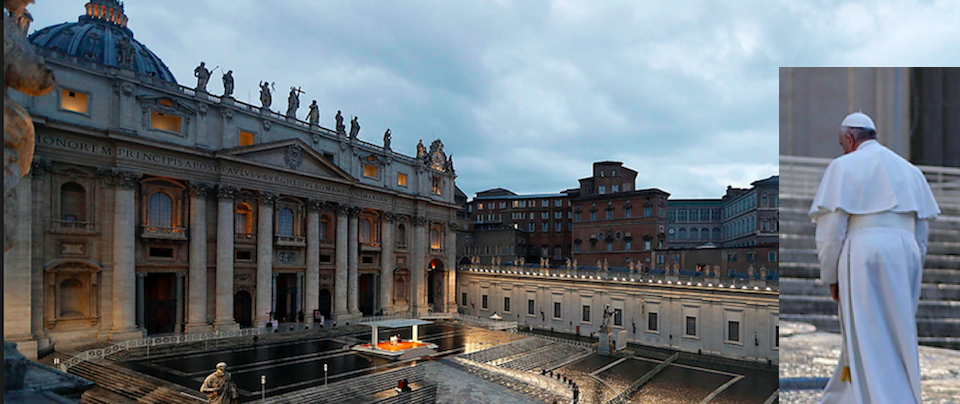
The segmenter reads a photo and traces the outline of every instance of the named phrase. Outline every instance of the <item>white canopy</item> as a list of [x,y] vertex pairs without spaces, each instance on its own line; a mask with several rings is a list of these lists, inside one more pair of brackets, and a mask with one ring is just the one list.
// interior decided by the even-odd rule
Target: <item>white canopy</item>
[[393,320],[388,320],[369,322],[363,324],[372,326],[376,327],[393,328],[399,328],[430,324],[433,322],[417,319],[391,319]]

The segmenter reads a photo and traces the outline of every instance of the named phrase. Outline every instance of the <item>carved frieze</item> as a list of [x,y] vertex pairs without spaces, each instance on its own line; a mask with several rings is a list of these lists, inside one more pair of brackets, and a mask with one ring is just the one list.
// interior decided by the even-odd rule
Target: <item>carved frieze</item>
[[301,148],[297,144],[292,144],[287,147],[284,152],[284,161],[287,167],[293,169],[298,169],[301,167],[303,159]]

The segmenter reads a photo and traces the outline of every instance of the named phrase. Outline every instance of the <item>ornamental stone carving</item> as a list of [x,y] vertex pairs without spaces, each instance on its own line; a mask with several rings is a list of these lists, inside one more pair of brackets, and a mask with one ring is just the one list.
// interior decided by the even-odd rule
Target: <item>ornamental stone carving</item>
[[233,200],[238,192],[239,192],[238,188],[229,185],[221,184],[217,184],[217,196],[219,200]]
[[316,199],[309,199],[307,203],[307,207],[308,211],[313,212],[322,212],[325,208],[325,204],[323,201]]
[[449,221],[448,223],[447,221],[447,226],[449,229],[449,230],[453,231],[457,230],[458,226],[458,224],[457,223],[453,221]]
[[278,198],[278,194],[270,191],[260,191],[258,197],[258,203],[263,206],[271,206],[275,205],[276,201]]
[[228,121],[232,121],[235,115],[234,111],[231,109],[225,109],[223,113],[223,115]]
[[269,131],[271,128],[272,124],[269,120],[265,119],[264,118],[262,124],[265,131]]
[[422,216],[415,216],[411,218],[411,222],[416,226],[421,227],[426,226],[428,222],[427,218]]
[[348,215],[350,211],[350,207],[349,205],[341,204],[337,204],[334,208],[335,211],[338,216],[344,216]]
[[350,206],[347,212],[350,217],[359,217],[360,213],[363,209],[357,206]]
[[99,168],[97,173],[103,184],[109,187],[120,189],[131,190],[135,189],[142,175],[134,172],[112,168]]
[[212,184],[196,181],[191,181],[188,185],[189,189],[188,191],[191,197],[198,198],[205,198],[213,194],[214,188]]
[[301,167],[303,158],[302,154],[301,149],[298,145],[292,144],[285,149],[284,154],[284,160],[287,167],[293,169],[298,169]]
[[398,215],[394,213],[390,212],[385,212],[383,216],[385,220],[389,223],[394,223],[398,221],[399,219]]
[[50,162],[42,157],[35,157],[32,163],[30,173],[34,179],[39,179],[49,170],[50,166]]

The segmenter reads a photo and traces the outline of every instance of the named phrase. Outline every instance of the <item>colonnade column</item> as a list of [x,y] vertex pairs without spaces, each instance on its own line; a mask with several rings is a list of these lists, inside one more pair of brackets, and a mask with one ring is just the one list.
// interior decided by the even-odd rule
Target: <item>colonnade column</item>
[[[32,267],[32,232],[31,217],[34,207],[31,199],[32,185],[28,178],[23,178],[14,188],[8,199],[4,201],[4,239],[5,248],[11,248],[4,252],[3,279],[3,340],[18,343],[17,349],[28,359],[38,359],[38,344],[34,337],[40,337],[37,333],[31,333],[31,323],[38,313],[42,315],[44,308],[42,304],[43,285],[38,289],[33,287],[38,275],[42,281],[43,274],[36,275]],[[39,293],[41,305],[31,304],[37,300],[36,294]]]
[[411,260],[410,301],[412,314],[417,314],[427,311],[427,305],[425,281],[426,262],[425,262],[427,246],[426,233],[427,218],[416,216],[411,219],[414,228],[412,244]]
[[239,329],[239,325],[235,322],[233,310],[234,246],[234,198],[237,188],[220,184],[218,188],[217,244],[216,281],[216,312],[214,326],[219,331]]
[[256,301],[255,308],[257,327],[265,327],[271,318],[271,313],[274,309],[272,303],[274,294],[272,285],[273,239],[273,217],[274,205],[278,195],[270,192],[260,192],[259,197],[257,243]]
[[294,295],[293,308],[293,312],[291,316],[291,322],[299,321],[299,316],[300,312],[303,308],[302,304],[303,296],[303,286],[302,286],[304,274],[301,271],[296,274],[296,286]]
[[347,238],[347,224],[348,208],[343,205],[338,205],[336,211],[336,246],[335,253],[336,267],[335,271],[334,316],[338,318],[348,313],[347,306]]
[[207,306],[206,302],[207,290],[207,239],[206,198],[212,193],[212,188],[207,184],[196,182],[190,182],[190,226],[189,257],[188,302],[187,322],[185,326],[185,332],[204,332],[210,330],[207,317]]
[[135,308],[136,300],[135,278],[136,274],[135,263],[135,231],[136,225],[135,190],[141,175],[129,171],[110,170],[111,182],[114,187],[114,194],[113,253],[113,295],[112,299],[113,307],[113,326],[111,332],[113,340],[120,340],[138,338],[142,337],[142,331],[137,328]]
[[394,213],[387,212],[383,218],[382,224],[381,253],[380,292],[379,294],[380,308],[385,314],[393,312],[393,269],[395,265],[394,251],[395,247],[393,232],[397,217]]
[[138,272],[136,275],[136,324],[138,328],[145,330],[145,279],[148,274],[144,272]]
[[181,332],[184,320],[184,278],[186,277],[186,273],[182,272],[176,272],[176,295],[177,303],[176,301],[175,327],[174,332]]
[[317,200],[310,200],[308,205],[307,226],[307,236],[306,281],[304,305],[304,314],[307,323],[312,322],[313,315],[314,311],[319,309],[319,219],[322,203]]
[[359,252],[358,219],[360,208],[356,207],[352,207],[349,211],[348,247],[348,303],[349,313],[351,317],[355,316],[360,314],[358,307],[358,268]]
[[446,240],[443,247],[447,257],[447,263],[444,282],[444,294],[443,303],[445,303],[444,311],[452,313],[457,313],[456,290],[456,278],[457,256],[456,246],[457,239],[456,234],[457,224],[452,221],[447,224]]

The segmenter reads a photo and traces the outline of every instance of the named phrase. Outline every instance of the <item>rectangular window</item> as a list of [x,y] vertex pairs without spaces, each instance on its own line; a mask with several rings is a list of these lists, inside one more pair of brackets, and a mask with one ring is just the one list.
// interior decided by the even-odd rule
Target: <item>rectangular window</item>
[[557,232],[561,232],[562,230],[562,223],[560,222],[555,222],[555,231]]
[[575,215],[575,220],[578,222],[580,222],[582,217],[580,212],[577,212]]
[[511,311],[510,306],[510,297],[504,297],[504,306],[503,310],[508,313]]
[[513,206],[515,208],[519,207],[519,201],[513,201],[512,207]]
[[605,194],[605,186],[599,186],[599,194]]
[[607,210],[606,213],[606,219],[609,220],[613,219],[613,211],[611,210]]
[[528,299],[528,307],[527,314],[532,315],[536,314],[535,313],[535,308],[534,310],[535,305],[535,301],[532,299]]
[[590,322],[590,306],[585,304],[582,308],[582,321],[585,322]]
[[614,193],[618,192],[619,190],[619,185],[612,185],[611,188],[611,192]]
[[397,185],[402,187],[406,187],[407,185],[407,175],[403,173],[398,173],[397,181]]
[[560,199],[556,200],[554,206],[557,207],[561,207],[562,205],[562,200],[558,200]]
[[149,250],[149,256],[152,258],[174,258],[174,248],[150,247]]
[[549,201],[547,200],[543,200],[541,204],[541,207],[549,207]]
[[533,232],[535,231],[535,223],[530,222],[527,227],[528,227],[527,231],[532,233]]
[[436,195],[441,195],[441,181],[440,177],[434,176],[433,178],[432,176],[431,188],[431,192]]
[[596,212],[591,212],[590,219],[592,221],[596,221],[597,219],[597,217]]
[[648,328],[647,326],[648,331],[658,331],[658,313],[650,312],[652,313],[648,313]]
[[466,292],[462,292],[461,297],[461,304],[462,306],[466,306],[467,304],[467,294]]
[[88,98],[86,94],[71,90],[63,89],[61,90],[60,107],[61,109],[82,114],[88,114]]
[[554,218],[557,219],[562,219],[562,212],[557,211],[557,212],[554,213]]
[[728,262],[736,262],[737,260],[737,254],[735,253],[728,253]]
[[549,223],[547,222],[543,222],[541,225],[542,232],[548,232],[549,230]]
[[728,321],[728,341],[739,342],[740,340],[740,336],[739,321]]
[[252,146],[255,141],[255,136],[253,133],[241,130],[240,129],[239,140],[239,146]]
[[622,326],[622,310],[620,309],[614,309],[614,316],[613,314],[614,321],[614,325],[617,326]]
[[235,250],[235,260],[240,261],[252,261],[252,251],[250,250]]
[[645,217],[650,217],[652,213],[651,212],[651,207],[645,207],[644,209],[644,213]]
[[484,208],[484,207],[483,203],[478,203],[478,211],[482,211]]
[[560,318],[562,317],[561,304],[560,302],[554,302],[554,312],[553,317],[556,318]]
[[488,307],[488,295],[482,295],[482,307],[483,309],[487,309]]
[[769,254],[768,261],[771,262],[776,262],[777,260],[777,253],[775,252],[770,252]]
[[685,336],[696,336],[696,317],[690,316],[686,316],[686,323]]
[[541,212],[541,219],[548,219],[549,217],[549,212]]
[[169,115],[155,111],[151,111],[151,128],[180,134],[181,130],[181,118],[177,116]]
[[624,217],[626,218],[630,218],[632,215],[632,208],[625,208],[624,213]]
[[632,242],[630,241],[626,241],[625,244],[625,248],[623,248],[627,251],[630,251],[632,248]]
[[750,262],[755,262],[757,257],[755,252],[748,252],[747,255],[747,261]]
[[364,167],[364,171],[363,175],[368,178],[377,178],[378,176],[378,167],[370,165],[365,165]]

